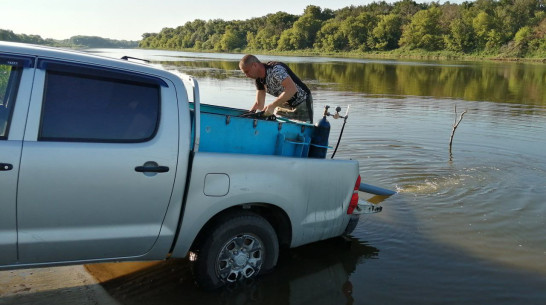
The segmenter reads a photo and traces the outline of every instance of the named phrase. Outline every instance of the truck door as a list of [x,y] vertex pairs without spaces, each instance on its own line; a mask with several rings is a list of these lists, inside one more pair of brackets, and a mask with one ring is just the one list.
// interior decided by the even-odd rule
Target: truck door
[[172,99],[174,89],[162,79],[123,71],[38,59],[33,95],[31,99],[28,121],[23,146],[18,194],[18,234],[20,263],[30,263],[140,256],[148,252],[157,240],[170,200],[177,165],[178,129],[176,98]]
[[16,201],[17,179],[22,146],[23,128],[27,112],[33,73],[33,59],[0,54],[0,265],[16,263],[17,257],[16,208]]

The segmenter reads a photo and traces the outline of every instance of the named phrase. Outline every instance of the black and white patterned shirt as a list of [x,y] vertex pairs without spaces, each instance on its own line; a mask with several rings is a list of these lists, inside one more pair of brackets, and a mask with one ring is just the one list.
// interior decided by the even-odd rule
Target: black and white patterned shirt
[[260,78],[256,79],[256,88],[259,90],[266,90],[266,92],[276,97],[278,97],[285,89],[282,85],[282,83],[289,75],[296,85],[297,91],[293,97],[287,102],[291,107],[295,107],[306,101],[309,90],[301,81],[285,64],[277,62],[270,62],[264,65],[266,69],[266,74],[265,78]]

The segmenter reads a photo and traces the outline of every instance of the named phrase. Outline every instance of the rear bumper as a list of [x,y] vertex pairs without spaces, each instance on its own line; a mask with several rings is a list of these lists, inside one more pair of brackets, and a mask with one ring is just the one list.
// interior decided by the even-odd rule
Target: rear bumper
[[357,225],[361,214],[370,214],[377,213],[382,211],[382,207],[380,206],[375,205],[363,200],[359,200],[358,204],[350,218],[349,222],[346,228],[344,233],[346,234],[350,234],[353,232]]
[[350,234],[353,232],[357,225],[359,220],[359,215],[352,214],[354,215],[351,215],[349,222],[344,232],[344,234]]

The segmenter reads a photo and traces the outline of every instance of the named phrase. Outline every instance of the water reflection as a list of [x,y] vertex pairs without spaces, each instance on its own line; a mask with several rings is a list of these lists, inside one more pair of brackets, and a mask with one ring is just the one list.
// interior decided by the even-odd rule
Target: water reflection
[[[350,277],[358,265],[364,264],[366,260],[376,258],[379,254],[379,249],[352,238],[343,239],[337,238],[289,250],[283,254],[275,271],[251,282],[243,283],[213,292],[206,292],[199,289],[194,285],[188,260],[171,260],[106,282],[102,284],[109,294],[122,304],[224,304],[234,305],[257,304],[351,304],[355,301],[352,296],[353,288]],[[87,267],[92,274],[95,268],[91,265]],[[117,268],[114,263],[111,268]]]
[[[489,101],[546,106],[546,89],[543,85],[546,80],[546,70],[542,64],[528,64],[506,63],[499,64],[477,63],[461,65],[450,65],[404,64],[385,62],[298,62],[289,64],[296,74],[309,83],[312,89],[360,92],[374,95],[391,96],[424,96],[440,98],[448,97],[472,101]],[[160,61],[159,63],[171,69],[175,69],[199,77],[222,79],[237,77],[244,78],[243,74],[238,71],[238,61],[218,60],[193,60],[191,61]]]

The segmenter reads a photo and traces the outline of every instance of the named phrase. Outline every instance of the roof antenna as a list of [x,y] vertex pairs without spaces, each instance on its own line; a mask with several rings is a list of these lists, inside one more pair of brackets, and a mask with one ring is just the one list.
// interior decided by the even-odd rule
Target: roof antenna
[[150,61],[149,60],[133,57],[128,56],[124,56],[120,58],[123,60],[127,60],[127,61],[131,59],[134,60],[136,60],[141,61],[146,63],[150,63]]

